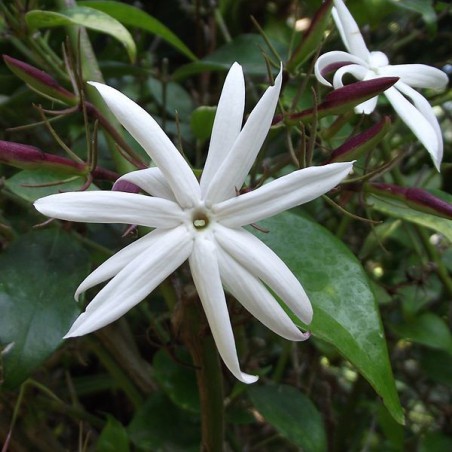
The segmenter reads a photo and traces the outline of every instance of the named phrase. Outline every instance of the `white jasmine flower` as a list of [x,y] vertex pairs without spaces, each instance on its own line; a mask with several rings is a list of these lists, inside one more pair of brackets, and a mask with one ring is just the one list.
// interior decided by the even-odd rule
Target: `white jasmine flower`
[[[341,51],[333,51],[320,56],[315,65],[315,74],[318,80],[325,85],[332,86],[336,89],[343,86],[342,78],[346,74],[350,74],[360,80],[369,80],[380,77],[391,76],[401,78],[396,84],[384,92],[385,96],[402,119],[429,152],[438,171],[442,160],[443,152],[443,142],[440,127],[433,111],[427,100],[413,88],[426,88],[441,89],[447,86],[448,80],[447,75],[439,69],[421,64],[390,65],[388,58],[385,54],[379,51],[370,52],[367,47],[355,21],[342,0],[334,0],[333,17],[343,42],[349,53]],[[377,103],[377,96],[359,105],[354,109],[358,113],[370,114],[375,108]],[[337,69],[333,79],[333,86],[324,78],[324,74]]]
[[80,293],[98,284],[111,279],[89,304],[73,325],[65,337],[84,335],[113,322],[142,300],[188,259],[194,282],[221,357],[228,368],[239,380],[251,384],[257,377],[241,373],[223,287],[239,300],[248,311],[273,331],[289,340],[302,341],[310,335],[300,331],[268,290],[267,285],[306,325],[312,321],[312,307],[300,283],[278,256],[242,226],[250,224],[316,198],[336,186],[351,170],[352,163],[337,163],[299,170],[266,184],[255,190],[238,196],[236,191],[241,188],[271,125],[281,86],[282,73],[278,74],[274,86],[268,88],[242,128],[245,97],[244,79],[241,66],[235,63],[227,75],[216,114],[208,156],[200,182],[173,144],[152,117],[126,96],[109,86],[92,82],[116,117],[146,151],[157,166],[128,173],[117,180],[130,182],[140,187],[148,195],[113,191],[96,191],[55,194],[35,201],[36,209],[48,216],[71,221],[136,224],[154,229],[110,258],[86,278],[76,291],[76,300]]

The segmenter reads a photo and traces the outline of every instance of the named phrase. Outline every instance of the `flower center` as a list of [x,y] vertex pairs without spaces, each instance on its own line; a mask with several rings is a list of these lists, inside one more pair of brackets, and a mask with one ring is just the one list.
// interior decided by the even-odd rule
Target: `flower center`
[[207,215],[203,212],[201,211],[197,211],[193,213],[192,223],[195,229],[200,230],[205,229],[209,224],[209,219]]

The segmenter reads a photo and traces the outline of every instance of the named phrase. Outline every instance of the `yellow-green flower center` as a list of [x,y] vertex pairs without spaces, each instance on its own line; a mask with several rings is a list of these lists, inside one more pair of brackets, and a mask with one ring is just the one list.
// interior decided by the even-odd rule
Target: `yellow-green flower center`
[[199,230],[204,229],[209,225],[209,219],[207,215],[203,212],[202,211],[198,211],[193,214],[192,222],[194,227],[194,228]]

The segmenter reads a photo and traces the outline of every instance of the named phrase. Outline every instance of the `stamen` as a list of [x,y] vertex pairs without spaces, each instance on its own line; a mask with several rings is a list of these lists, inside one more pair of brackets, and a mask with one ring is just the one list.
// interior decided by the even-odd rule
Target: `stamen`
[[196,212],[193,216],[193,226],[197,229],[203,229],[207,227],[209,223],[209,219],[205,213],[203,212]]

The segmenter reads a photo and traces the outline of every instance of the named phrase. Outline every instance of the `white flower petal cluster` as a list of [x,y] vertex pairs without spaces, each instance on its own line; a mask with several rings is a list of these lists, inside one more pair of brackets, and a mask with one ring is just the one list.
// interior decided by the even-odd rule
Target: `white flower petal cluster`
[[[430,153],[435,166],[439,170],[443,154],[443,142],[440,127],[433,111],[427,100],[413,88],[423,88],[442,89],[447,86],[448,78],[444,72],[436,68],[421,64],[390,65],[387,56],[379,51],[369,51],[354,19],[342,0],[334,0],[334,6],[332,12],[334,20],[348,53],[341,51],[331,51],[319,57],[315,65],[315,75],[322,84],[332,86],[336,89],[343,86],[343,75],[349,74],[360,80],[369,80],[381,77],[400,77],[395,85],[388,89],[384,93],[396,112]],[[358,113],[370,114],[375,109],[377,102],[377,96],[359,105],[354,109]],[[332,85],[323,75],[335,69]]]
[[277,103],[281,86],[282,72],[277,76],[274,86],[268,88],[242,128],[245,99],[245,84],[241,66],[235,62],[227,75],[215,117],[209,151],[202,176],[199,182],[187,163],[167,136],[151,116],[119,91],[99,83],[93,83],[115,116],[147,152],[156,166],[126,174],[119,179],[137,185],[145,194],[109,191],[70,192],[43,197],[35,202],[36,209],[47,216],[70,221],[135,224],[154,228],[149,233],[123,249],[100,266],[83,281],[76,292],[76,296],[97,284],[110,280],[88,305],[72,326],[66,337],[85,335],[113,322],[142,300],[188,259],[194,282],[221,357],[228,368],[239,380],[250,384],[258,378],[241,372],[226,302],[224,288],[240,301],[247,310],[271,330],[289,340],[302,341],[310,335],[299,330],[267,288],[276,293],[300,320],[309,325],[313,314],[310,302],[301,284],[279,257],[269,248],[243,227],[318,197],[336,186],[351,171],[352,163],[337,163],[299,170],[270,182],[251,192],[237,195],[268,133]]

